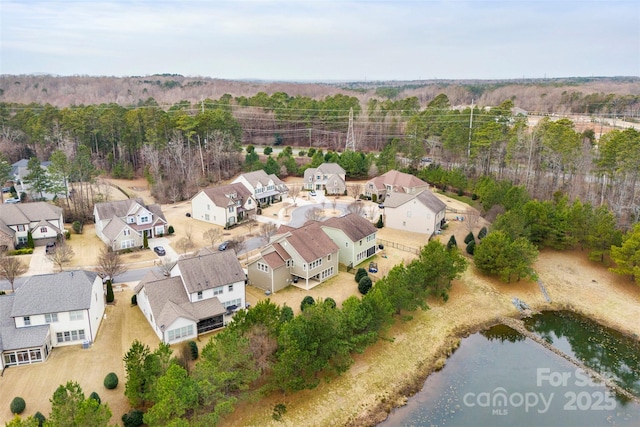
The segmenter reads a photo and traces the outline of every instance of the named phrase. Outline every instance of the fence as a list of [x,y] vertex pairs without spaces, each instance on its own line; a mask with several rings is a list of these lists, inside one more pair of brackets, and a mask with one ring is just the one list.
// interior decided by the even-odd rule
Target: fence
[[385,247],[389,247],[401,250],[402,251],[412,253],[418,255],[420,254],[420,249],[410,246],[405,245],[400,243],[389,241],[381,239],[377,239],[378,244],[381,244],[385,246]]

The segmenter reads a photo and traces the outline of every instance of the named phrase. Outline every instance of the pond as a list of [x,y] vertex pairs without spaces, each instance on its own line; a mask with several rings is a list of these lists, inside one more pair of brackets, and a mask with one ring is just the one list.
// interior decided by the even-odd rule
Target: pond
[[[420,392],[410,398],[405,406],[395,409],[381,426],[598,426],[603,425],[640,426],[640,405],[616,394],[603,385],[592,381],[586,373],[566,360],[509,327],[498,325],[486,331],[474,334],[462,340],[461,345],[448,360],[444,369],[429,376]],[[600,326],[583,318],[570,316],[567,321],[567,313],[545,313],[527,322],[528,328],[549,340],[555,339],[562,351],[574,357],[588,356],[589,360],[597,361],[597,370],[611,373],[612,378],[620,377],[629,391],[637,395],[636,389],[640,367],[638,363],[638,343]],[[572,327],[553,328],[549,325],[563,324],[571,321]],[[597,347],[604,347],[600,355],[594,356]],[[612,353],[622,354],[619,358],[603,355]],[[600,337],[605,345],[598,344]],[[582,360],[589,367],[588,360]]]

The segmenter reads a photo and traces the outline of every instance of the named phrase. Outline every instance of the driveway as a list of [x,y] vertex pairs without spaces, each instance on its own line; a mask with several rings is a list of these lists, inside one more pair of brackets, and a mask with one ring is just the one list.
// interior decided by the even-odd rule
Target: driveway
[[178,261],[179,255],[170,245],[169,239],[162,237],[157,238],[152,238],[148,239],[148,244],[150,249],[153,250],[154,247],[158,246],[162,246],[165,250],[166,254],[164,258],[170,261]]
[[54,263],[46,258],[45,250],[45,246],[38,246],[34,248],[34,250],[30,262],[28,270],[25,274],[25,276],[31,276],[36,275],[49,274],[54,272]]

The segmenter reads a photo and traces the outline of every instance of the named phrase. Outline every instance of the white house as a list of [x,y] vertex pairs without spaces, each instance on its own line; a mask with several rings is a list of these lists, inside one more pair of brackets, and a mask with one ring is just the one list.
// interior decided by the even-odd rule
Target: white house
[[297,229],[285,226],[281,226],[269,245],[261,251],[260,257],[248,265],[248,279],[250,284],[273,293],[292,284],[307,290],[321,283],[338,274],[338,247],[321,228],[319,223],[311,221]]
[[328,219],[320,224],[322,229],[333,241],[339,248],[339,262],[346,266],[354,267],[376,254],[376,236],[377,228],[366,219],[361,216],[354,213],[349,214],[341,217],[333,217]]
[[304,171],[304,188],[311,190],[324,190],[326,194],[344,194],[346,189],[346,172],[341,166],[336,163],[324,163],[316,168],[309,168]]
[[54,347],[73,345],[87,344],[95,340],[105,309],[105,296],[102,280],[96,273],[82,270],[77,270],[45,275],[32,276],[12,294],[0,296],[0,367],[28,364],[45,361]]
[[63,209],[45,202],[33,202],[31,203],[5,204],[0,204],[0,249],[12,249],[18,246],[25,245],[28,240],[28,235],[30,231],[35,245],[42,246],[49,242],[54,241],[64,230]]
[[242,174],[231,183],[241,183],[250,191],[253,197],[258,203],[259,206],[266,205],[280,201],[287,195],[288,189],[283,181],[281,181],[275,174],[268,175],[267,175],[264,169]]
[[430,237],[440,229],[445,220],[445,215],[446,205],[436,196],[429,190],[425,190],[417,194],[399,193],[387,194],[384,204],[384,225],[389,228],[418,233],[425,234]]
[[164,277],[152,271],[141,280],[134,290],[137,296],[137,304],[158,337],[164,343],[171,344],[195,338],[199,335],[222,327],[228,323],[238,308],[244,308],[246,303],[245,288],[246,277],[233,249],[221,252],[207,253],[179,260],[171,270],[169,277]]
[[226,227],[240,222],[244,219],[249,217],[256,212],[257,204],[250,191],[241,183],[232,184],[207,188],[201,191],[192,198],[191,203],[191,214],[194,219]]
[[114,250],[118,250],[143,246],[144,233],[149,238],[165,235],[167,223],[159,204],[145,206],[141,199],[126,199],[128,200],[100,203],[95,203],[94,210],[95,231],[98,237]]
[[424,190],[429,188],[429,184],[412,175],[394,170],[392,170],[383,174],[368,181],[365,185],[365,195],[372,198],[377,202],[383,202],[387,194],[403,193],[410,194],[416,194]]

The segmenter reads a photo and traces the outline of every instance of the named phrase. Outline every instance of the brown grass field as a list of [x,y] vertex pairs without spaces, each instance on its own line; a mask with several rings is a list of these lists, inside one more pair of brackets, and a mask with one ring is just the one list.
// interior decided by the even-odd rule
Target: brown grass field
[[[382,420],[393,407],[403,404],[408,396],[420,389],[425,378],[431,371],[442,366],[460,338],[494,323],[500,316],[518,316],[510,298],[515,296],[525,301],[534,309],[571,309],[635,337],[640,336],[640,288],[627,278],[615,275],[599,264],[588,261],[584,252],[544,250],[534,266],[553,302],[546,303],[536,283],[528,280],[507,284],[480,275],[472,266],[454,283],[448,302],[429,300],[430,310],[411,313],[396,321],[384,338],[361,354],[354,354],[354,365],[343,375],[320,382],[317,388],[288,395],[276,393],[257,401],[243,402],[220,424],[226,426],[351,426],[371,425]],[[0,379],[0,423],[10,420],[9,402],[16,396],[24,397],[28,406],[23,416],[33,415],[37,410],[48,416],[50,408],[49,399],[58,385],[70,380],[79,382],[87,396],[95,390],[113,411],[112,422],[120,423],[120,418],[129,408],[124,392],[125,379],[122,358],[135,338],[156,349],[158,340],[138,309],[130,305],[133,284],[127,284],[116,295],[116,303],[107,307],[107,316],[100,328],[98,338],[90,350],[79,346],[55,348],[46,363],[8,368]],[[347,297],[358,293],[352,274],[341,272],[338,276],[307,292],[291,287],[269,297],[278,304],[288,304],[296,313],[305,294],[321,298],[332,297],[340,304]],[[162,206],[169,222],[177,225],[173,242],[180,238],[183,229],[193,223],[192,235],[196,238],[206,229],[185,217],[188,204]],[[399,262],[408,262],[416,256],[412,253],[385,247],[384,256],[378,253],[375,260],[382,275]],[[427,242],[419,236],[400,233],[384,228],[379,231],[379,238],[418,248]],[[450,221],[448,228],[439,238],[445,244],[453,232],[460,245],[468,231],[460,221]],[[92,244],[91,233],[73,237],[72,242],[84,258]],[[102,384],[105,375],[113,370],[121,382],[116,390],[108,391]],[[282,422],[275,422],[270,415],[276,403],[285,403],[287,410]],[[248,286],[247,301],[252,304],[266,297],[262,291]],[[463,204],[444,197],[446,202],[457,208],[464,208]],[[207,336],[199,338],[199,346],[207,342]],[[78,266],[87,260],[73,260]]]

